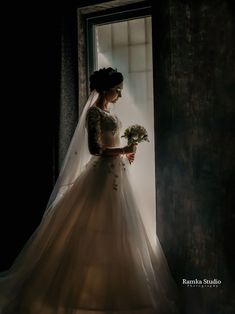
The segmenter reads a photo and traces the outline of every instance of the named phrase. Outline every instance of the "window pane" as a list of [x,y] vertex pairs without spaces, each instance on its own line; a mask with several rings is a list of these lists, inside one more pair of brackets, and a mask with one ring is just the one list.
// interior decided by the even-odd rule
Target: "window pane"
[[[138,147],[135,161],[131,166],[131,174],[135,179],[136,184],[135,188],[135,194],[140,196],[138,200],[145,225],[150,236],[156,233],[156,227],[155,218],[156,214],[155,201],[155,185],[154,140],[154,117],[153,113],[152,60],[151,29],[151,17],[145,17],[116,23],[112,23],[104,25],[97,25],[95,28],[95,34],[97,51],[96,52],[96,62],[97,68],[106,67],[111,66],[124,74],[124,86],[123,95],[113,109],[120,117],[123,123],[123,130],[131,124],[138,123],[146,127],[150,139],[150,143],[141,143]],[[126,145],[125,140],[122,145]]]

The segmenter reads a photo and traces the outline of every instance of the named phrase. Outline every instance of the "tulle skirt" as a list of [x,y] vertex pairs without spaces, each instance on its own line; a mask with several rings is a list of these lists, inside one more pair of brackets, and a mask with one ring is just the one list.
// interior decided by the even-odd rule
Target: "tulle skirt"
[[177,289],[172,279],[158,239],[154,246],[148,239],[128,178],[126,164],[121,157],[105,157],[93,156],[70,190],[60,200],[43,218],[40,224],[19,255],[10,270],[2,274],[0,278],[0,314],[47,314],[120,313],[163,314],[178,313],[177,306]]

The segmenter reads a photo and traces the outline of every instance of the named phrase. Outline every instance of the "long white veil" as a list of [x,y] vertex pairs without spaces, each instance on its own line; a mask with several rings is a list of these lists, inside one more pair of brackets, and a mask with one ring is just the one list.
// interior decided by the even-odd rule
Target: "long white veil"
[[94,104],[100,94],[95,90],[93,90],[90,95],[84,107],[80,118],[71,141],[67,152],[60,171],[58,178],[51,194],[45,210],[43,218],[53,211],[53,209],[58,202],[73,185],[79,175],[82,171],[84,167],[89,160],[91,156],[88,149],[88,137],[86,127],[86,115],[89,108]]
[[[94,299],[92,291],[101,289],[110,307],[108,286],[111,290],[111,300],[117,300],[117,309],[106,311],[116,313],[125,303],[120,302],[121,295],[132,305],[132,284],[130,291],[122,292],[123,287],[116,278],[116,273],[127,274],[125,271],[133,268],[139,283],[138,291],[144,293],[149,289],[152,302],[151,303],[160,308],[164,306],[174,309],[174,300],[176,293],[168,271],[167,263],[159,241],[154,242],[148,237],[139,215],[138,197],[136,201],[131,187],[133,182],[126,167],[120,169],[117,176],[122,182],[118,193],[114,192],[112,187],[113,177],[110,173],[105,162],[105,168],[101,165],[99,175],[87,176],[88,180],[77,180],[83,170],[92,169],[92,164],[85,168],[91,157],[88,148],[88,136],[86,126],[86,117],[88,109],[93,105],[99,96],[98,92],[93,91],[89,97],[80,118],[66,155],[58,178],[48,202],[41,225],[35,231],[15,261],[10,270],[0,275],[0,313],[59,313],[79,313],[73,308],[78,308],[85,302],[84,314],[86,308],[90,310],[90,301]],[[86,305],[86,299],[77,298],[84,294],[92,297]],[[68,193],[79,182],[77,193]],[[83,190],[84,185],[93,183],[93,188]],[[98,281],[91,275],[98,268]],[[73,205],[77,200],[81,200],[81,204],[74,209]],[[111,285],[106,283],[111,273],[115,275],[110,279]],[[94,290],[90,290],[90,285],[95,279]],[[105,169],[104,182],[101,177]],[[120,161],[116,158],[116,164],[120,165]],[[121,283],[127,277],[121,277]],[[95,285],[100,279],[101,285]],[[99,191],[95,190],[100,183]],[[109,232],[114,226],[114,232]],[[97,193],[93,198],[93,191]],[[97,268],[93,267],[97,261]],[[92,222],[91,227],[86,228]],[[94,225],[99,227],[92,229]],[[115,285],[117,280],[117,290]]]

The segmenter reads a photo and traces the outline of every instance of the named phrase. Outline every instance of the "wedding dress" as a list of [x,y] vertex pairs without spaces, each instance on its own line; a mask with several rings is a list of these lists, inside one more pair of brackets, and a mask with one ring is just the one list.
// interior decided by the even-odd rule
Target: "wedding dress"
[[[158,239],[154,246],[149,240],[139,212],[128,176],[129,163],[125,156],[105,157],[97,155],[92,155],[70,190],[61,197],[54,206],[54,210],[45,216],[9,271],[2,275],[0,279],[0,314],[79,314],[92,313],[103,314],[107,313],[140,314],[163,314],[177,313],[177,292]],[[120,146],[120,134],[121,122],[118,117],[93,105],[87,112],[87,126],[93,134],[89,144],[94,151],[99,151],[100,146],[116,147]]]

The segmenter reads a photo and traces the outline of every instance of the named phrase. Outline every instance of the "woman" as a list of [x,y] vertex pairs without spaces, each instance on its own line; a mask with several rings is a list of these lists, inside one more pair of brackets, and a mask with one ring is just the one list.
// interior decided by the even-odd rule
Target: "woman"
[[121,123],[117,116],[111,114],[108,106],[116,102],[121,95],[123,84],[123,75],[111,68],[96,70],[90,78],[91,94],[85,106],[77,128],[75,132],[59,176],[41,223],[15,261],[11,269],[0,276],[0,314],[60,314],[103,313],[152,313],[163,314],[178,313],[176,306],[176,290],[158,239],[154,246],[149,240],[140,216],[128,178],[128,164],[133,162],[136,150],[135,145],[120,147],[120,133]]

